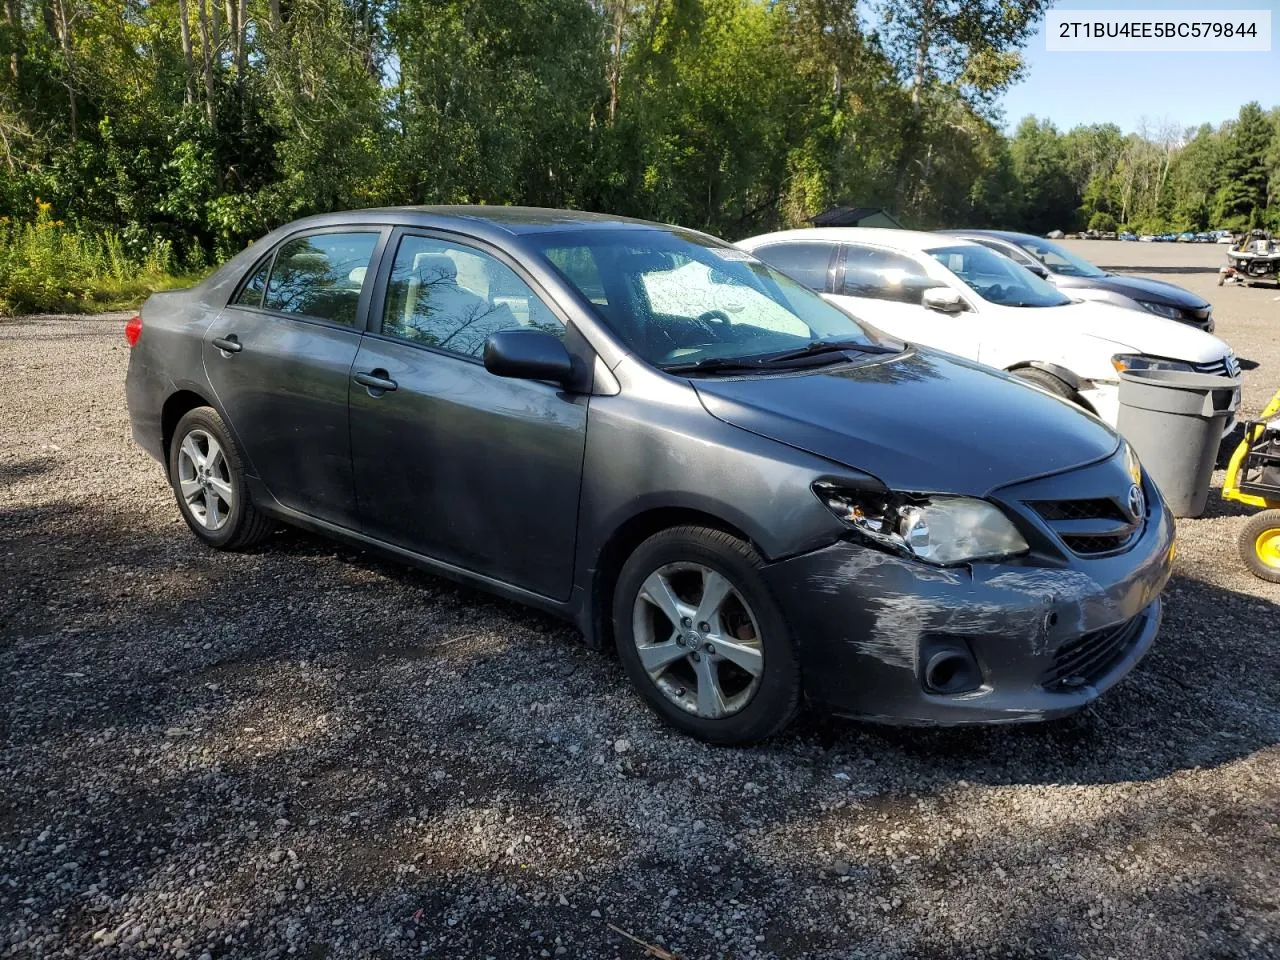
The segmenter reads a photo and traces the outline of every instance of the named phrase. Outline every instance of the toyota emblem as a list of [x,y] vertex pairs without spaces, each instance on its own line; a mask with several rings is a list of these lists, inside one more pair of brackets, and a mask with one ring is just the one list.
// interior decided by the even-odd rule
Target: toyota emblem
[[1137,484],[1133,484],[1128,492],[1127,503],[1127,509],[1132,519],[1136,522],[1141,520],[1145,514],[1145,497],[1141,487]]

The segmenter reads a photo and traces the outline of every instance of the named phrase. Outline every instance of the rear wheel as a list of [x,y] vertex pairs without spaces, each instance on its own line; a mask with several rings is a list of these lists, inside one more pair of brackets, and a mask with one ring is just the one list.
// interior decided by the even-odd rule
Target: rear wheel
[[208,545],[225,550],[243,549],[258,543],[272,531],[273,523],[252,505],[246,483],[242,459],[220,415],[212,407],[198,407],[184,415],[175,429],[169,452],[169,476],[180,510],[192,531]]
[[784,728],[799,705],[800,671],[787,626],[760,573],[764,562],[747,543],[719,530],[688,526],[661,531],[641,544],[624,565],[614,594],[614,629],[620,657],[636,690],[667,722],[686,733],[714,744],[740,744],[760,740]]
[[1241,556],[1251,573],[1260,578],[1275,583],[1280,583],[1280,509],[1268,509],[1250,518],[1239,536],[1238,545]]

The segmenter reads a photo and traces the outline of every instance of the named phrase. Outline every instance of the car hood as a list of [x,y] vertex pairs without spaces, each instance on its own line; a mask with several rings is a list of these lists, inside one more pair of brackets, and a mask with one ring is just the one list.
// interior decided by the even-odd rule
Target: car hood
[[1061,334],[1069,332],[1098,338],[1136,353],[1197,363],[1208,363],[1222,359],[1230,350],[1226,343],[1196,327],[1142,311],[1129,309],[1099,301],[1080,301],[1059,307],[1043,308],[1045,322],[1052,322],[1052,328]]
[[1198,295],[1173,284],[1147,278],[1109,274],[1100,278],[1072,278],[1075,282],[1063,285],[1064,289],[1076,286],[1103,289],[1137,300],[1141,300],[1174,306],[1186,310],[1204,310],[1210,305]]
[[799,373],[764,377],[700,378],[691,381],[709,413],[727,423],[875,476],[893,490],[982,496],[999,486],[1092,463],[1115,453],[1119,437],[1101,422],[1061,400],[1008,376],[959,358],[931,350],[913,349],[889,360],[833,365]]

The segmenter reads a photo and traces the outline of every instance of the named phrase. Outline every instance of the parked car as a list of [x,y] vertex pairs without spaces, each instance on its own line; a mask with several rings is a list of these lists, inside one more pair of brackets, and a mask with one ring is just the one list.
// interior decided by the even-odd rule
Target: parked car
[[1101,234],[1101,239],[1105,240],[1109,240],[1113,241],[1117,239],[1117,233],[1113,231],[1108,231]]
[[1232,244],[1234,241],[1234,234],[1230,231],[1218,231],[1216,234],[1216,242],[1219,244]]
[[1155,239],[1155,235],[1145,234],[1139,237],[1139,242],[1154,242],[1156,238]]
[[[612,642],[641,697],[672,726],[712,742],[737,743],[765,737],[786,724],[803,698],[837,712],[891,722],[956,723],[1046,719],[1078,709],[1121,679],[1149,648],[1160,624],[1160,592],[1170,573],[1175,528],[1164,502],[1128,447],[1104,424],[1005,374],[877,332],[738,248],[694,231],[590,214],[497,207],[362,210],[301,220],[272,232],[189,291],[156,293],[124,328],[131,348],[126,388],[133,435],[166,469],[181,515],[200,542],[226,550],[259,543],[279,520],[398,559],[570,619],[596,647]],[[219,584],[220,603],[235,603],[235,580]],[[381,636],[394,624],[368,623]]]
[[1139,240],[1138,239],[1137,235],[1128,231],[1119,233],[1119,241],[1132,242]]
[[1064,232],[1060,230],[1052,230],[1046,235],[1050,239],[1063,239],[1065,236]]
[[941,232],[974,241],[1005,255],[1065,291],[1074,299],[1109,302],[1118,306],[1141,310],[1192,325],[1209,333],[1215,328],[1211,305],[1200,296],[1170,283],[1105,271],[1073,253],[1064,246],[1027,234],[1010,231],[980,230],[950,230]]
[[1195,238],[1194,232],[1186,231],[1177,236],[1177,242],[1194,242]]
[[1188,370],[1234,377],[1239,363],[1226,344],[1206,332],[1162,317],[1101,302],[1076,301],[1030,271],[981,244],[946,234],[870,228],[828,228],[787,231],[744,240],[738,245],[826,295],[832,301],[893,336],[942,349],[1012,373],[1089,410],[1113,425],[1117,422],[1119,372],[1130,369]]

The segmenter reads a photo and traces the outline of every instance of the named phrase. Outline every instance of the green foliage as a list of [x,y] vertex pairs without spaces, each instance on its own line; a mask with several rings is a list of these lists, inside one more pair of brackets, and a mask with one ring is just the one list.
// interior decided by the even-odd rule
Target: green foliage
[[[67,220],[56,241],[80,245],[79,264],[115,245],[140,271],[165,244],[165,260],[137,290],[172,270],[202,270],[283,221],[324,210],[402,203],[513,203],[593,209],[684,224],[732,238],[796,224],[835,204],[881,205],[912,226],[994,225],[1043,231],[1085,225],[1102,213],[1118,223],[1200,228],[1280,218],[1280,123],[1253,104],[1222,129],[1123,132],[1108,124],[1061,131],[1029,117],[1007,138],[993,103],[1022,70],[1020,48],[1034,32],[1048,0],[647,0],[243,0],[147,0],[4,0],[0,16],[0,214],[27,223],[39,195]],[[91,305],[116,294],[88,292],[108,269],[23,265],[14,248],[36,242],[9,226],[5,235],[6,277],[19,277],[20,301]],[[50,225],[28,224],[46,247],[55,240]]]
[[37,200],[37,215],[32,222],[16,223],[5,218],[0,224],[0,315],[46,312],[83,312],[111,309],[135,304],[152,291],[181,283],[170,273],[174,268],[172,246],[163,238],[146,247],[134,250],[119,233],[109,231],[95,234],[80,233],[51,218],[50,204]]
[[1093,214],[1088,221],[1087,229],[1102,232],[1115,232],[1117,229],[1117,223],[1114,217],[1109,213],[1102,211],[1098,211]]

